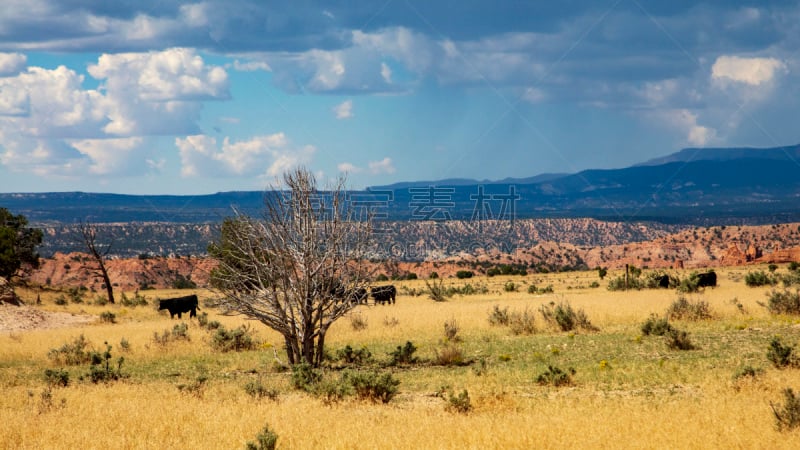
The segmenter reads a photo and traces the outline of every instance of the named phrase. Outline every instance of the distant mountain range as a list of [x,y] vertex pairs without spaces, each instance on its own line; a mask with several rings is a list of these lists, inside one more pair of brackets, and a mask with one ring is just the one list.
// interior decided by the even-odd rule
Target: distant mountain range
[[[485,181],[461,179],[396,183],[352,192],[353,201],[366,208],[372,208],[380,218],[391,221],[585,217],[622,221],[648,220],[677,223],[768,223],[800,220],[800,145],[770,148],[690,148],[626,168],[582,171],[574,174],[543,174],[528,178]],[[142,222],[217,223],[235,210],[258,215],[267,192],[253,191],[190,196],[139,196],[74,192],[62,193],[0,193],[0,206],[25,215],[34,223],[73,223],[79,220],[98,222]]]

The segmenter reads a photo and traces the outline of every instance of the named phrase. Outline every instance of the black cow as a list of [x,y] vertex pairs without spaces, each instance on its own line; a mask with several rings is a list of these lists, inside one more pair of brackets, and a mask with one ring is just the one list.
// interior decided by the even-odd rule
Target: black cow
[[363,287],[359,287],[353,292],[351,297],[353,302],[359,304],[367,304],[368,295],[367,290]]
[[[354,304],[366,304],[368,296],[367,290],[363,287],[358,287],[350,293],[349,300]],[[343,299],[347,296],[347,291],[343,286],[339,285],[334,287],[329,290],[329,294],[333,297],[339,299]]]
[[709,270],[709,272],[697,274],[697,287],[717,287],[717,277],[715,272]]
[[668,275],[663,275],[659,278],[658,282],[658,286],[661,288],[669,288],[669,286],[670,280]]
[[396,296],[396,289],[394,285],[389,285],[387,286],[379,286],[371,288],[371,294],[374,299],[376,304],[380,303],[383,304],[387,303],[394,304]]
[[171,319],[177,314],[180,320],[182,313],[189,312],[191,317],[196,317],[196,310],[200,309],[198,305],[198,299],[197,295],[193,294],[192,295],[170,299],[160,300],[159,305],[159,311],[165,309],[169,311]]

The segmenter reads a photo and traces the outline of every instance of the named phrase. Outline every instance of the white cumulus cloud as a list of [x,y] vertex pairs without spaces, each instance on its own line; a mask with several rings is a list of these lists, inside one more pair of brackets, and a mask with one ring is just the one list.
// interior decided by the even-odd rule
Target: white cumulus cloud
[[220,176],[224,177],[245,176],[276,176],[293,167],[309,162],[315,152],[314,146],[294,147],[283,132],[275,134],[255,137],[249,140],[233,142],[227,137],[219,144],[215,138],[205,135],[196,135],[176,139],[175,143],[179,150],[182,163],[182,175],[187,177],[194,176]]
[[354,117],[353,108],[353,104],[352,100],[346,100],[339,104],[334,107],[333,110],[337,119],[348,119]]
[[786,65],[780,60],[773,58],[764,58],[758,57],[750,58],[734,56],[719,56],[713,64],[711,75],[712,79],[719,81],[729,80],[755,86],[772,81],[780,71],[786,71]]
[[392,159],[388,157],[386,157],[379,161],[372,161],[368,163],[369,169],[372,174],[390,174],[396,172]]
[[0,77],[15,75],[21,72],[25,67],[27,60],[27,56],[17,53],[4,53],[0,52]]

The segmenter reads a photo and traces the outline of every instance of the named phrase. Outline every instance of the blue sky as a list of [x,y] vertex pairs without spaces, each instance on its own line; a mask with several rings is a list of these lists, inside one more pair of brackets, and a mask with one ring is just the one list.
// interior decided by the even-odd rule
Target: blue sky
[[587,169],[624,167],[687,147],[753,146],[766,147],[800,143],[799,111],[800,3],[788,2],[619,0],[609,1],[380,1],[148,0],[112,2],[104,0],[3,0],[0,10],[0,192],[88,191],[139,194],[202,194],[220,191],[265,189],[286,169],[302,164],[315,172],[322,183],[344,172],[354,188],[404,181],[452,178],[499,179]]

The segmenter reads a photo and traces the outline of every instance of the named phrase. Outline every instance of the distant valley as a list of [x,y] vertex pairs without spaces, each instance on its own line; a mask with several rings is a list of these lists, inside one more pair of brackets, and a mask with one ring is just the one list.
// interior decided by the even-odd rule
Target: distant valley
[[[606,246],[648,241],[697,226],[733,226],[800,222],[800,145],[762,149],[740,148],[688,149],[622,169],[588,170],[573,174],[543,174],[522,179],[508,179],[496,181],[459,179],[397,183],[348,193],[353,206],[375,214],[383,247],[379,252],[404,260],[442,258],[486,248],[515,249],[549,241],[578,246]],[[46,230],[42,255],[80,250],[74,229],[79,220],[97,224],[114,243],[113,253],[123,258],[141,255],[202,255],[217,234],[221,221],[237,212],[259,215],[266,195],[278,195],[273,192],[250,191],[184,196],[165,195],[147,196],[73,192],[55,193],[0,193],[0,206],[27,217],[32,224]]]

